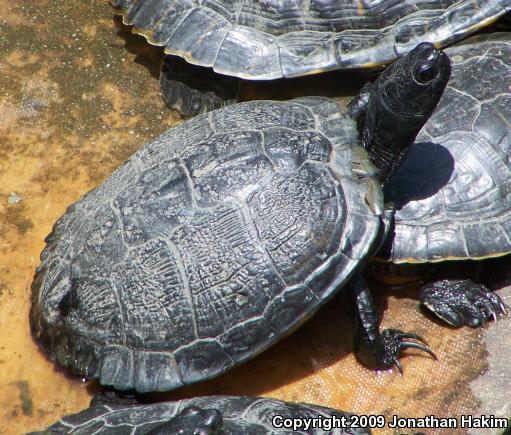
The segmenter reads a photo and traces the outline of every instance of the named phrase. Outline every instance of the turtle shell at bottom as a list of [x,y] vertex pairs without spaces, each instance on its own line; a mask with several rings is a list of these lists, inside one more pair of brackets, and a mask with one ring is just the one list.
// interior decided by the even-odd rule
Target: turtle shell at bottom
[[[174,402],[167,402],[145,405],[132,405],[104,404],[91,407],[76,414],[66,416],[42,432],[36,432],[31,435],[42,435],[55,433],[62,434],[88,435],[92,434],[116,434],[151,435],[175,434],[190,435],[195,434],[242,435],[298,434],[335,435],[349,434],[356,435],[364,435],[372,433],[367,429],[348,427],[357,425],[358,419],[347,413],[320,406],[301,403],[284,402],[276,399],[229,396],[212,396],[187,399]],[[288,426],[293,419],[297,424],[311,422],[316,419],[316,428],[299,428],[294,430]]]

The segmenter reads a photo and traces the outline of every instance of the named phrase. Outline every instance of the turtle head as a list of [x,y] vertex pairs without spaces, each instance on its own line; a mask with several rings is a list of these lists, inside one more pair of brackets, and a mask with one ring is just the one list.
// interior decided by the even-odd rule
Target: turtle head
[[431,43],[420,43],[411,52],[397,61],[383,73],[379,79],[379,96],[382,100],[395,115],[400,120],[406,125],[411,124],[422,126],[427,120],[435,108],[442,94],[450,76],[450,60],[444,52],[435,48]]
[[389,66],[378,78],[373,85],[369,93],[362,129],[362,141],[379,173],[379,177],[382,182],[386,181],[400,164],[417,135],[432,113],[441,97],[450,76],[450,62],[448,57],[443,51],[436,49],[431,43],[421,43],[406,55]]

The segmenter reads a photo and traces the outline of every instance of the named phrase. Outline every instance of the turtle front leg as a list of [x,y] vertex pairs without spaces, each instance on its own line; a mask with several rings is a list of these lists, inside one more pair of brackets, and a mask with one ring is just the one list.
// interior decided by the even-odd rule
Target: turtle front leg
[[371,94],[372,86],[373,86],[371,82],[366,82],[358,93],[351,101],[348,106],[349,115],[357,122],[357,126],[361,129],[364,123],[365,119],[365,114],[367,107],[368,102]]
[[451,325],[456,326],[468,325],[472,327],[477,327],[482,325],[491,319],[497,320],[498,315],[506,315],[506,310],[505,305],[497,294],[491,291],[483,285],[475,283],[469,279],[443,279],[424,285],[420,290],[420,302],[439,317]]
[[379,327],[379,321],[374,302],[365,281],[360,275],[356,275],[351,281],[350,284],[354,293],[356,307],[355,324],[355,352],[358,358],[366,365],[370,367],[381,368],[387,368],[395,365],[402,374],[402,369],[399,360],[399,355],[401,351],[409,348],[419,349],[427,353],[436,359],[435,355],[425,343],[421,337],[413,333],[406,333],[397,329],[385,329],[380,334]]

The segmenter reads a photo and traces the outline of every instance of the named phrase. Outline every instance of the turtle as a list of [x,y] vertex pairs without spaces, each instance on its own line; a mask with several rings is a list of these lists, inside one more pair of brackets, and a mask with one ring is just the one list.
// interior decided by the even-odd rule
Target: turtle
[[[171,402],[162,402],[154,404],[121,404],[109,402],[94,404],[94,398],[91,407],[76,414],[66,416],[42,432],[33,432],[31,435],[42,435],[51,433],[85,435],[92,433],[98,434],[125,433],[151,435],[228,435],[244,434],[248,435],[295,434],[369,435],[372,431],[359,426],[355,429],[358,419],[351,414],[321,406],[302,403],[296,403],[267,398],[240,396],[203,396]],[[308,422],[312,425],[312,419],[316,419],[316,426],[307,428],[297,426],[294,430],[288,426],[289,422],[297,424]]]
[[120,390],[164,391],[211,378],[256,355],[300,325],[341,288],[355,281],[358,348],[366,363],[385,368],[396,362],[402,349],[413,347],[434,354],[416,335],[392,329],[379,332],[378,318],[365,281],[354,275],[376,251],[391,216],[384,210],[382,185],[396,168],[441,96],[451,71],[448,57],[430,43],[423,43],[388,67],[348,113],[339,103],[324,97],[306,97],[289,101],[252,101],[228,106],[190,119],[143,146],[104,182],[70,207],[57,222],[47,239],[32,287],[30,322],[33,336],[52,357],[73,372]]
[[459,40],[471,33],[490,24],[511,10],[511,3],[507,0],[410,0],[406,1],[386,0],[285,0],[248,0],[244,1],[222,0],[110,0],[116,11],[122,15],[123,23],[133,26],[133,32],[143,35],[150,44],[163,47],[166,55],[160,80],[165,102],[185,115],[190,115],[231,103],[237,99],[241,80],[269,80],[298,77],[333,70],[374,69],[387,65],[407,52],[420,42],[431,42],[442,47]]
[[[385,186],[387,198],[395,203],[394,227],[391,236],[380,254],[381,258],[399,265],[412,263],[427,264],[459,260],[479,260],[507,255],[511,250],[511,33],[495,33],[471,38],[462,44],[451,47],[446,50],[452,62],[452,74],[445,91],[434,113],[424,126],[403,163]],[[482,284],[469,279],[464,271],[449,265],[448,270],[438,269],[419,292],[429,294],[424,304],[441,318],[453,326],[469,325],[477,326],[507,311],[499,296]],[[408,267],[413,275],[421,269]],[[397,272],[403,272],[403,267],[399,267]]]

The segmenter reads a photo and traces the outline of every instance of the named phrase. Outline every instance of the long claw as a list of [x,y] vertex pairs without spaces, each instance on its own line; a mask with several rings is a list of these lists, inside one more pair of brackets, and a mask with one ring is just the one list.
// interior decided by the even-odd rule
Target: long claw
[[417,334],[413,333],[402,333],[398,335],[398,338],[408,338],[415,339],[425,344],[426,345],[428,345],[427,341]]
[[399,345],[401,349],[413,348],[421,350],[427,353],[432,356],[435,360],[438,360],[437,356],[435,355],[433,351],[426,346],[420,343],[410,342],[403,342]]
[[507,316],[507,310],[506,306],[502,301],[502,299],[501,301],[499,297],[499,306],[503,315],[503,316]]
[[494,321],[495,322],[497,322],[497,315],[495,311],[493,310],[491,310],[490,315]]
[[394,365],[397,367],[399,372],[402,377],[403,374],[403,370],[401,365],[398,359],[396,358],[394,361]]

